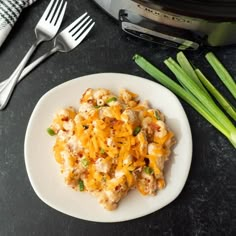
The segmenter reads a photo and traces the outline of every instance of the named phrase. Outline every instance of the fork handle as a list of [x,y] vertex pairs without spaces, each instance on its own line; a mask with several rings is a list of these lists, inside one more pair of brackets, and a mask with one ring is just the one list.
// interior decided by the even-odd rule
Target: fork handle
[[[58,49],[56,48],[54,48],[44,54],[34,61],[24,69],[21,75],[18,79],[17,83],[19,82],[34,69],[41,63],[49,57],[58,51]],[[7,81],[3,81],[2,83],[6,82]],[[1,89],[1,85],[0,83],[0,87]]]
[[36,41],[31,47],[22,60],[15,70],[9,78],[8,80],[1,89],[0,92],[0,110],[4,109],[8,102],[14,89],[18,79],[20,76],[25,66],[33,53],[39,44],[41,42]]
[[[18,84],[26,75],[27,75],[41,63],[49,57],[58,51],[58,49],[56,48],[54,48],[48,52],[44,54],[40,57],[34,61],[26,67],[24,69],[17,81]],[[0,84],[0,92],[1,90],[9,80],[10,79],[7,79],[3,81]]]

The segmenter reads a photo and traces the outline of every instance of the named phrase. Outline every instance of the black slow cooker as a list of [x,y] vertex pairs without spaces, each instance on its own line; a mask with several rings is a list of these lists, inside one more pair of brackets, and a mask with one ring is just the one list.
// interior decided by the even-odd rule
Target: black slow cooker
[[126,32],[134,36],[153,42],[182,49],[198,49],[200,45],[220,46],[234,44],[236,43],[236,0],[183,0],[179,1],[175,0],[93,0],[112,16],[120,21],[121,28]]

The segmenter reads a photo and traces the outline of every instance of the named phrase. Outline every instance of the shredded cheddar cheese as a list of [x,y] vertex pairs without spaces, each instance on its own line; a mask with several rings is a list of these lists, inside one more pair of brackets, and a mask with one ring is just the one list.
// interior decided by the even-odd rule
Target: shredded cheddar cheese
[[141,103],[138,99],[138,95],[130,91],[124,89],[120,91],[119,96],[117,96],[107,89],[94,89],[88,88],[81,97],[79,109],[77,110],[71,107],[63,109],[56,114],[50,128],[55,132],[56,136],[55,144],[53,148],[56,161],[60,164],[62,173],[65,177],[65,182],[76,190],[85,191],[90,192],[96,196],[101,204],[108,210],[112,210],[116,208],[120,200],[127,194],[130,189],[137,189],[141,194],[148,195],[155,195],[157,191],[165,187],[164,172],[164,164],[171,152],[171,148],[174,143],[174,133],[168,129],[165,123],[164,116],[159,110],[151,108],[146,101]]

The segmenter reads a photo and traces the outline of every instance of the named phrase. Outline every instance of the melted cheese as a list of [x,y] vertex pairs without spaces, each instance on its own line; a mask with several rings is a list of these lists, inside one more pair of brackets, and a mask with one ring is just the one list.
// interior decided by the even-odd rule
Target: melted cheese
[[[119,99],[112,104],[112,106],[106,104],[107,97],[117,97],[107,90],[99,90],[88,89],[81,99],[82,105],[77,112],[71,108],[66,109],[64,113],[57,114],[51,127],[59,127],[59,134],[63,132],[65,133],[63,140],[58,134],[54,148],[55,159],[61,166],[63,170],[68,170],[67,183],[71,185],[76,189],[78,184],[78,180],[84,180],[85,190],[92,192],[110,191],[112,195],[119,194],[118,200],[122,197],[122,191],[126,194],[126,190],[135,187],[143,194],[147,194],[156,191],[146,189],[144,175],[135,173],[135,169],[143,173],[146,166],[153,170],[152,178],[156,178],[156,185],[160,189],[164,187],[165,183],[163,177],[163,169],[160,165],[160,160],[166,160],[170,153],[170,148],[174,134],[166,128],[162,120],[163,125],[162,130],[165,135],[162,137],[154,134],[153,127],[158,131],[158,126],[152,125],[158,123],[154,115],[156,110],[150,109],[147,103],[143,104],[136,100],[137,95],[129,91],[125,90],[120,94]],[[95,99],[94,94],[99,95],[99,101],[105,106],[97,107],[94,104]],[[134,135],[133,133],[136,127],[140,127],[140,132]],[[81,169],[82,159],[87,161],[85,166]],[[154,143],[153,149],[148,148],[149,143]],[[68,158],[61,153],[69,152]],[[80,171],[76,170],[80,167]]]

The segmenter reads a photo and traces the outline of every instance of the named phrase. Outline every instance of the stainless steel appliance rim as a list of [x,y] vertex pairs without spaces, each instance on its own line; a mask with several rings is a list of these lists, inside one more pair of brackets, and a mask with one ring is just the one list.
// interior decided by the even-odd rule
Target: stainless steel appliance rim
[[[167,7],[158,3],[163,1],[143,0],[94,0],[99,6],[116,19],[120,21],[121,28],[127,33],[142,39],[181,49],[188,49],[197,50],[201,45],[218,46],[222,46],[236,43],[236,14],[235,15],[235,19],[223,17],[208,17],[209,19],[181,14],[173,11],[167,11]],[[228,4],[232,3],[235,8],[235,13],[236,11],[236,0],[226,0]]]

